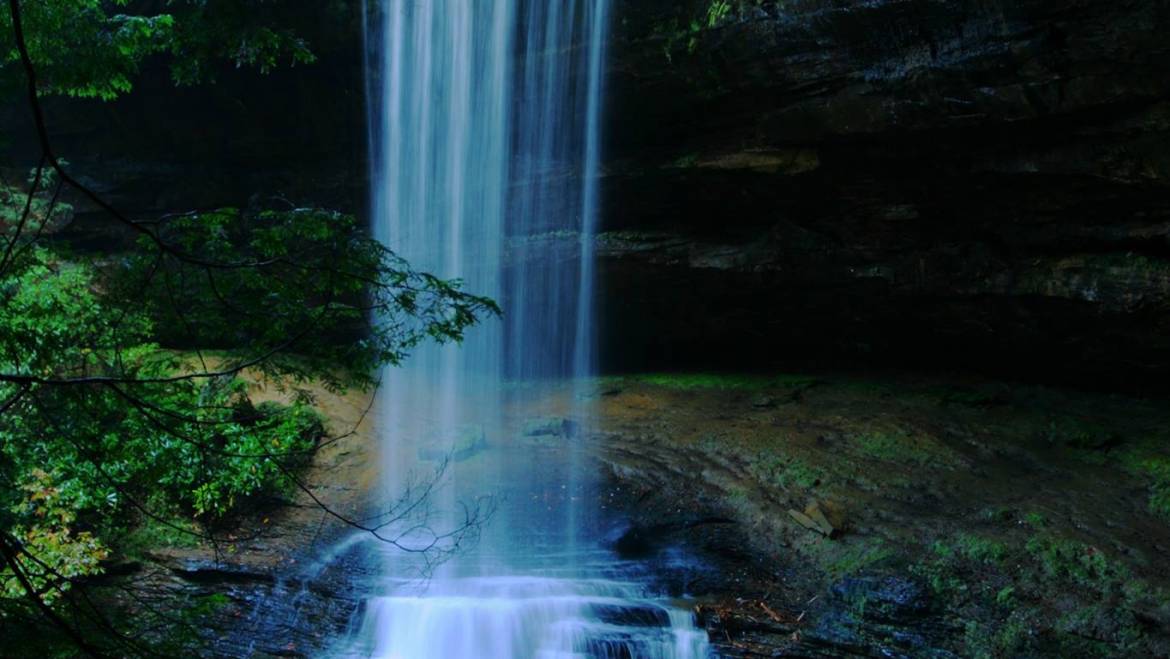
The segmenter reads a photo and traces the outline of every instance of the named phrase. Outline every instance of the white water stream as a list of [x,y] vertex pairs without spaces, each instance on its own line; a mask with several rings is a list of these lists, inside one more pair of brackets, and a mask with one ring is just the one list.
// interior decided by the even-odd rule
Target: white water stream
[[[563,657],[693,658],[707,656],[706,634],[696,628],[690,611],[660,599],[581,531],[593,514],[582,478],[580,437],[561,436],[562,449],[554,454],[501,448],[517,430],[502,418],[508,383],[579,382],[594,372],[592,243],[597,206],[608,0],[369,0],[367,11],[372,179],[372,214],[376,236],[422,271],[464,280],[466,290],[497,299],[505,314],[474,329],[460,346],[421,348],[403,368],[387,371],[379,404],[384,446],[381,490],[388,500],[427,478],[445,454],[453,461],[425,503],[400,523],[413,529],[402,541],[413,548],[435,540],[442,551],[456,541],[442,534],[461,525],[467,503],[493,496],[498,510],[484,528],[480,543],[418,580],[419,556],[391,548],[381,552],[378,583],[341,655],[413,659],[517,659]],[[565,417],[584,437],[592,426],[588,398],[581,396]]]

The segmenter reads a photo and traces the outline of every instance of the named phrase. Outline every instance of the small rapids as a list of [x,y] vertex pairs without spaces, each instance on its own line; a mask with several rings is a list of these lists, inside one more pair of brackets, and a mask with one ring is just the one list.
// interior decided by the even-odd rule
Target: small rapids
[[451,659],[497,657],[520,659],[602,658],[693,659],[707,656],[707,633],[694,626],[692,613],[646,596],[644,588],[635,583],[602,579],[569,579],[532,575],[443,580],[430,583],[423,592],[412,592],[410,585],[369,601],[358,639],[363,642],[341,656],[399,659]]

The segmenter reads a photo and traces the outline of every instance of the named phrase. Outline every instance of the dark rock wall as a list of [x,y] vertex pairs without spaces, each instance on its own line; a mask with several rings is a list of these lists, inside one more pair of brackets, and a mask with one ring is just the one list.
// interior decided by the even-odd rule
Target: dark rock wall
[[[614,0],[599,301],[607,370],[686,368],[866,368],[875,366],[984,371],[1000,376],[1075,381],[1088,385],[1165,386],[1170,369],[1170,38],[1170,1],[1155,0],[751,0],[709,29],[691,29],[691,20],[702,22],[711,0]],[[174,90],[161,63],[149,66],[136,94],[114,103],[54,100],[47,104],[57,149],[83,177],[129,213],[142,216],[224,205],[318,204],[362,212],[367,185],[360,3],[341,0],[286,9],[321,57],[319,64],[264,75],[225,68],[214,86]],[[11,170],[27,167],[33,141],[21,103],[2,108]],[[68,237],[81,244],[108,245],[109,225],[83,207]]]
[[[304,36],[319,59],[316,64],[277,68],[268,74],[222,62],[212,84],[175,88],[166,62],[160,58],[146,63],[132,93],[112,102],[51,97],[44,100],[47,121],[57,153],[69,162],[72,171],[125,213],[138,218],[155,218],[162,214],[228,206],[320,205],[352,211],[363,208],[366,198],[365,160],[366,142],[360,2],[348,0],[273,4],[271,20]],[[35,164],[36,142],[26,103],[22,97],[9,99],[0,107],[0,126],[11,127],[2,164],[13,175]],[[84,246],[105,248],[126,237],[102,214],[75,197],[80,214],[65,237]]]
[[1162,0],[848,0],[771,3],[730,16],[714,28],[679,36],[678,15],[702,15],[703,0],[684,5],[625,0],[613,60],[606,226],[608,336],[619,349],[614,366],[650,368],[669,364],[858,367],[876,365],[988,371],[1000,376],[1074,380],[1089,385],[1161,385],[1170,365],[1170,42],[1170,4]]

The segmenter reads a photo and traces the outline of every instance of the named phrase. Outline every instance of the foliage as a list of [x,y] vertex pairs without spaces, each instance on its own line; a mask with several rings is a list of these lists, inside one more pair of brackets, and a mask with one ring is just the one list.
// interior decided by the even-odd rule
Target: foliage
[[[239,500],[284,482],[285,458],[305,453],[321,433],[321,422],[307,405],[250,407],[240,378],[186,379],[170,382],[148,382],[176,374],[182,365],[179,358],[150,341],[154,326],[146,314],[112,310],[95,290],[92,271],[77,264],[57,260],[45,249],[31,251],[18,276],[0,279],[0,288],[10,293],[0,312],[0,351],[4,373],[67,379],[116,374],[123,382],[89,386],[28,385],[0,422],[5,481],[22,482],[42,471],[53,474],[53,501],[79,514],[99,515],[112,524],[129,512],[125,507],[160,490],[175,504],[196,515],[214,519],[230,513]],[[19,395],[18,384],[3,385],[5,400]],[[7,500],[4,506],[19,513],[24,503]],[[31,519],[28,514],[17,514],[17,520]]]
[[[69,174],[44,143],[41,164],[24,185],[0,185],[0,625],[31,621],[26,637],[51,646],[60,638],[41,629],[47,623],[89,654],[140,654],[139,631],[158,641],[183,613],[173,616],[135,606],[133,619],[115,626],[86,593],[109,561],[146,539],[215,538],[220,524],[297,484],[297,471],[327,432],[300,383],[318,379],[334,390],[372,386],[379,366],[398,363],[421,341],[459,341],[467,327],[498,310],[491,301],[462,292],[460,284],[420,273],[358,229],[354,218],[316,209],[246,212],[226,209],[142,223],[123,216]],[[281,0],[13,0],[0,11],[0,87],[14,91],[35,76],[36,87],[28,102],[38,111],[42,94],[111,100],[132,90],[136,77],[152,58],[167,59],[177,85],[208,81],[224,63],[266,72],[276,66],[314,61],[305,41],[278,21],[278,8],[298,4]],[[65,183],[143,240],[127,253],[77,255],[64,248],[53,235],[72,213],[58,197]],[[265,377],[280,390],[294,389],[290,404],[252,403],[247,381]],[[189,607],[187,614],[219,606],[214,597]],[[91,641],[86,630],[104,632]]]
[[215,79],[213,64],[218,60],[228,60],[237,67],[254,67],[264,74],[285,63],[291,65],[312,63],[317,59],[306,42],[290,29],[273,27],[270,7],[276,3],[269,0],[186,0],[185,6],[176,11],[176,28],[173,39],[168,43],[168,51],[172,56],[172,75],[177,84],[191,84]]
[[[39,615],[27,603],[30,587],[41,603],[59,608],[77,581],[97,575],[142,524],[202,538],[250,505],[295,486],[295,474],[326,430],[304,394],[285,405],[251,402],[245,375],[268,378],[278,385],[318,380],[337,390],[371,386],[378,366],[396,363],[421,341],[458,341],[467,327],[498,309],[491,301],[461,292],[459,284],[414,271],[404,261],[358,230],[352,217],[319,210],[270,211],[248,214],[230,210],[188,215],[163,223],[131,253],[96,263],[41,240],[41,228],[62,220],[62,212],[43,176],[30,203],[21,206],[22,195],[7,191],[9,206],[0,272],[0,532],[0,540],[20,554],[5,558],[0,576],[0,621],[14,614]],[[213,360],[199,348],[210,344],[223,349]],[[177,516],[197,520],[198,527],[174,521]]]
[[[199,263],[182,258],[160,258],[143,237],[140,251],[129,258],[110,284],[124,300],[144,300],[165,341],[199,347],[230,347],[238,356],[226,365],[237,366],[267,355],[254,366],[262,374],[300,381],[319,379],[335,391],[346,386],[371,386],[378,365],[399,363],[413,347],[426,340],[455,341],[479,316],[499,312],[493,301],[460,292],[460,283],[413,271],[402,259],[358,229],[354,217],[315,209],[245,213],[233,208],[179,217],[165,224],[159,235],[183,254],[199,254]],[[231,267],[206,267],[206,260]]]
[[655,27],[654,35],[663,41],[663,52],[668,61],[673,61],[676,52],[684,45],[687,54],[694,54],[703,33],[723,25],[734,17],[741,17],[747,14],[749,10],[785,4],[776,0],[703,0],[697,8],[683,2],[672,16]]
[[[71,528],[77,518],[77,512],[60,489],[55,486],[53,476],[40,468],[31,468],[20,488],[23,494],[11,509],[20,521],[10,533],[21,540],[27,553],[19,559],[22,569],[47,605],[52,604],[71,587],[71,580],[77,577],[93,575],[101,572],[101,562],[109,556],[108,549],[88,531],[76,532]],[[0,570],[0,597],[20,598],[25,595],[23,587],[10,569]]]
[[[100,273],[38,245],[22,251],[0,278],[0,382],[0,399],[13,401],[0,423],[5,481],[22,482],[37,468],[53,474],[57,497],[78,512],[117,509],[125,496],[144,497],[143,484],[166,491],[174,502],[200,516],[222,517],[240,500],[282,482],[285,466],[280,458],[302,456],[321,432],[321,421],[303,401],[286,407],[269,404],[253,407],[237,370],[251,363],[258,372],[280,379],[322,378],[336,387],[373,384],[371,373],[377,365],[396,362],[422,340],[458,341],[464,328],[496,308],[490,301],[461,293],[457,284],[412,271],[392,253],[358,233],[351,218],[318,211],[260,214],[255,227],[232,211],[184,218],[168,234],[180,248],[202,246],[202,258],[238,263],[252,258],[268,264],[194,273],[189,262],[143,251]],[[160,336],[203,344],[222,343],[243,356],[226,356],[218,367],[225,375],[204,378],[197,367],[156,343]],[[351,342],[335,341],[341,330],[352,330],[358,338]]]
[[[275,2],[262,0],[175,0],[164,4],[123,0],[22,0],[21,5],[29,52],[41,78],[41,93],[110,100],[130,91],[145,61],[155,55],[170,55],[172,78],[179,84],[192,84],[214,79],[217,63],[226,61],[238,67],[252,67],[266,73],[281,63],[309,63],[315,59],[306,42],[289,29],[271,26]],[[6,6],[0,13],[0,78],[10,86],[24,81],[14,41],[11,16]]]

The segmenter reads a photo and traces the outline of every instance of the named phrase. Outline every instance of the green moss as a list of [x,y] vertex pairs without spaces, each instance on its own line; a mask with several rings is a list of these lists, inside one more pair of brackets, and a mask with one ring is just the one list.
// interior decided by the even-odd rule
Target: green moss
[[871,457],[883,460],[902,461],[922,457],[910,447],[910,436],[900,433],[873,432],[856,436],[854,440],[856,445],[862,452]]
[[1090,545],[1046,531],[1033,532],[1017,527],[1005,530],[1001,539],[966,532],[939,539],[931,547],[932,557],[915,564],[910,570],[925,581],[951,614],[965,626],[964,643],[969,656],[996,657],[1038,654],[1049,656],[1136,656],[1147,639],[1134,611],[1148,610],[1165,595],[1153,592],[1120,563]]
[[[1092,604],[1071,609],[1057,619],[1054,629],[1061,656],[1136,656],[1141,654],[1139,646],[1143,633],[1138,622],[1130,611],[1112,605]],[[1096,636],[1105,628],[1111,632],[1104,639]]]
[[949,462],[949,456],[945,450],[931,444],[926,438],[901,431],[872,431],[852,436],[851,443],[854,449],[866,457],[884,461],[923,465],[934,462]]
[[[958,630],[963,656],[1146,656],[1166,643],[1166,634],[1133,621],[1162,621],[1170,614],[1170,599],[1158,590],[1165,578],[1142,551],[1130,551],[1133,540],[1111,536],[1109,523],[1146,528],[1151,521],[1142,512],[1108,503],[1148,484],[1151,511],[1170,515],[1170,434],[1161,403],[1013,386],[909,377],[887,382],[840,376],[827,378],[801,403],[753,415],[748,405],[770,406],[786,397],[771,387],[812,382],[806,378],[701,374],[650,374],[632,379],[647,384],[638,392],[679,402],[668,390],[705,391],[682,399],[704,402],[693,431],[684,430],[686,441],[705,448],[740,479],[726,501],[740,519],[771,535],[776,553],[788,557],[818,585],[836,584],[849,575],[912,574],[926,587],[946,629]],[[813,498],[838,505],[853,523],[834,542],[790,523],[784,514]],[[1020,479],[1019,464],[1034,464],[1036,474],[1068,481],[1067,492],[1032,492]],[[873,621],[876,601],[850,601],[849,605]],[[1099,460],[1124,474],[1076,463],[1085,459]],[[1102,498],[1094,499],[1082,490],[1091,484]]]
[[1030,512],[1024,515],[1024,521],[1030,526],[1035,529],[1045,528],[1048,524],[1048,520],[1043,514],[1036,512]]
[[935,558],[925,560],[918,563],[910,568],[911,573],[924,580],[926,584],[936,596],[948,599],[967,590],[967,586],[956,569],[954,561],[954,550],[949,544],[937,542],[932,545],[932,551],[935,555]]
[[1110,562],[1103,552],[1090,545],[1044,533],[1032,537],[1025,545],[1026,550],[1036,563],[1046,579],[1061,579],[1100,591],[1107,591],[1118,582],[1129,577],[1128,571],[1121,565]]
[[820,485],[826,478],[826,472],[821,469],[812,466],[797,458],[791,458],[771,452],[760,452],[754,460],[747,466],[749,471],[761,484],[782,490],[802,489],[807,490]]
[[1149,490],[1150,496],[1148,505],[1150,512],[1170,523],[1170,457],[1163,452],[1170,443],[1170,438],[1164,431],[1146,437],[1116,453],[1116,463],[1119,468],[1145,482]]
[[925,580],[935,594],[949,598],[967,592],[969,588],[964,576],[969,570],[966,564],[971,563],[994,566],[1002,564],[1009,555],[1009,548],[1005,543],[985,537],[968,533],[960,533],[952,538],[938,540],[931,545],[931,551],[934,557],[915,566],[912,571]]
[[1155,490],[1150,499],[1150,508],[1152,512],[1169,521],[1170,521],[1170,484],[1165,482],[1156,486]]
[[849,546],[838,543],[826,541],[820,546],[826,550],[822,557],[822,565],[825,572],[835,579],[858,574],[863,570],[887,559],[893,556],[893,551],[886,547],[884,541],[877,539],[866,542],[859,539]]
[[1008,586],[997,591],[995,599],[997,604],[1001,606],[1008,607],[1012,606],[1016,603],[1015,596],[1015,586]]
[[1008,547],[1003,543],[998,541],[968,533],[961,533],[956,537],[955,547],[958,554],[970,560],[984,563],[997,564],[1004,561],[1008,553]]
[[1028,650],[1033,643],[1036,621],[1031,611],[1017,610],[1009,614],[1001,624],[991,624],[972,621],[968,621],[965,626],[964,641],[965,646],[970,655],[979,659],[989,659],[1001,657],[1014,656]]
[[1142,462],[1140,470],[1148,479],[1151,493],[1149,507],[1151,512],[1170,522],[1170,458],[1158,457],[1160,458],[1150,458]]
[[765,376],[703,373],[665,373],[663,374],[646,374],[627,376],[629,380],[666,388],[684,390],[716,389],[731,390],[761,390],[775,388],[804,389],[815,385],[817,380],[808,376],[782,374]]

